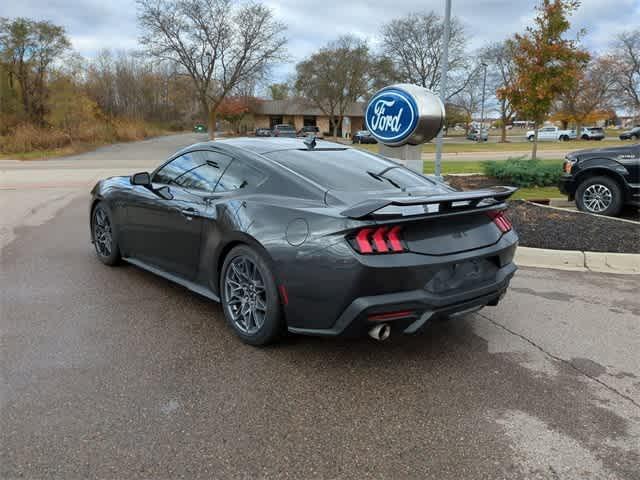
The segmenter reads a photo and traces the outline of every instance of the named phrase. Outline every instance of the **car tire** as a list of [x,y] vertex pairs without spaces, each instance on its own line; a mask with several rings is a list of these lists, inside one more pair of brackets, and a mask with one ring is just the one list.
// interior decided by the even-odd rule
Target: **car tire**
[[528,137],[527,136],[527,140],[530,142],[533,142],[535,137],[532,135]]
[[220,280],[220,296],[223,312],[227,322],[242,341],[250,345],[261,346],[274,342],[281,336],[285,329],[279,295],[274,276],[270,267],[263,255],[256,249],[247,245],[240,245],[232,249],[225,258],[221,271]]
[[576,204],[578,209],[584,212],[608,216],[614,216],[618,215],[622,208],[624,203],[622,190],[618,182],[609,177],[603,176],[597,176],[588,178],[581,182],[576,190]]
[[105,202],[99,202],[94,207],[91,213],[91,227],[92,241],[98,258],[103,264],[111,266],[117,265],[121,259],[121,255],[118,243],[118,235],[117,228],[114,226],[112,213],[108,206]]
[[582,135],[581,139],[584,140],[588,141],[590,139],[588,135],[584,134],[586,135]]
[[570,138],[566,135],[562,135],[561,137],[560,135],[560,140],[563,141],[568,141],[569,139]]

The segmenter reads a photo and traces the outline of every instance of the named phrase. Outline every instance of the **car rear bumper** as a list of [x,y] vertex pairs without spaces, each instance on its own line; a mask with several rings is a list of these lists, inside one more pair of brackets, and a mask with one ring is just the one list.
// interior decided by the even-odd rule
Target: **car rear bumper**
[[[432,318],[458,314],[497,304],[504,295],[517,268],[513,261],[516,245],[509,242],[504,247],[485,256],[470,256],[458,259],[454,262],[446,262],[405,270],[404,276],[413,288],[403,289],[399,278],[389,281],[389,290],[373,295],[358,295],[344,303],[345,307],[340,310],[335,321],[330,324],[317,327],[309,324],[313,313],[310,311],[305,321],[289,324],[289,331],[300,334],[322,336],[345,336],[352,337],[365,335],[371,328],[380,323],[388,323],[395,333],[415,333]],[[365,278],[371,278],[371,274],[367,274]]]
[[[353,301],[330,329],[310,329],[290,327],[289,330],[294,333],[323,336],[362,336],[378,323],[388,323],[394,332],[411,334],[417,332],[431,319],[443,316],[452,316],[476,310],[485,306],[496,306],[505,294],[510,281],[517,269],[516,265],[512,263],[499,270],[494,282],[476,288],[444,295],[430,293],[425,290],[419,290],[359,298]],[[385,320],[397,312],[407,312],[406,316]]]

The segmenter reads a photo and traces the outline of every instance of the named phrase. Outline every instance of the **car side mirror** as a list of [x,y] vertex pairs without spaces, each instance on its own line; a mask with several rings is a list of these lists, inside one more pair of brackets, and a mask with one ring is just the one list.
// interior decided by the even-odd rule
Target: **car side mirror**
[[166,200],[172,200],[174,197],[170,190],[171,189],[167,186],[163,186],[153,191],[157,194],[157,195]]
[[133,185],[137,185],[149,187],[151,185],[151,181],[150,174],[147,172],[141,172],[133,174],[130,178],[130,183]]

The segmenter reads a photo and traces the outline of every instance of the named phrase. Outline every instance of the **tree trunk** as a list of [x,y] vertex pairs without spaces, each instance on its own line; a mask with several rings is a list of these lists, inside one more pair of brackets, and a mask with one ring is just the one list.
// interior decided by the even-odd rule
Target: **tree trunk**
[[216,120],[217,116],[215,107],[210,109],[208,117],[208,135],[210,140],[215,140],[216,136]]
[[507,129],[506,122],[504,118],[502,119],[501,132],[501,138],[500,142],[502,143],[506,143]]
[[336,120],[335,116],[332,116],[333,130],[333,139],[337,141],[337,137],[338,123]]
[[538,123],[534,121],[534,139],[532,149],[531,160],[536,160],[537,158],[538,130]]

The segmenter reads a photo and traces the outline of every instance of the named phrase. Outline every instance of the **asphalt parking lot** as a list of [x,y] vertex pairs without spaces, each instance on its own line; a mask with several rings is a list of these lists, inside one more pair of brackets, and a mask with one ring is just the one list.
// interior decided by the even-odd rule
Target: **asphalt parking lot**
[[101,176],[150,169],[173,150],[203,137],[195,135],[177,135],[133,144],[117,145],[67,159],[44,162],[0,162],[0,478],[111,478],[115,479],[232,478],[631,479],[640,479],[640,306],[638,277],[521,268],[503,304],[453,322],[430,324],[419,336],[393,337],[386,342],[288,337],[279,345],[259,350],[242,344],[225,325],[219,305],[132,266],[104,267],[94,256],[89,240],[87,204],[89,187]]

